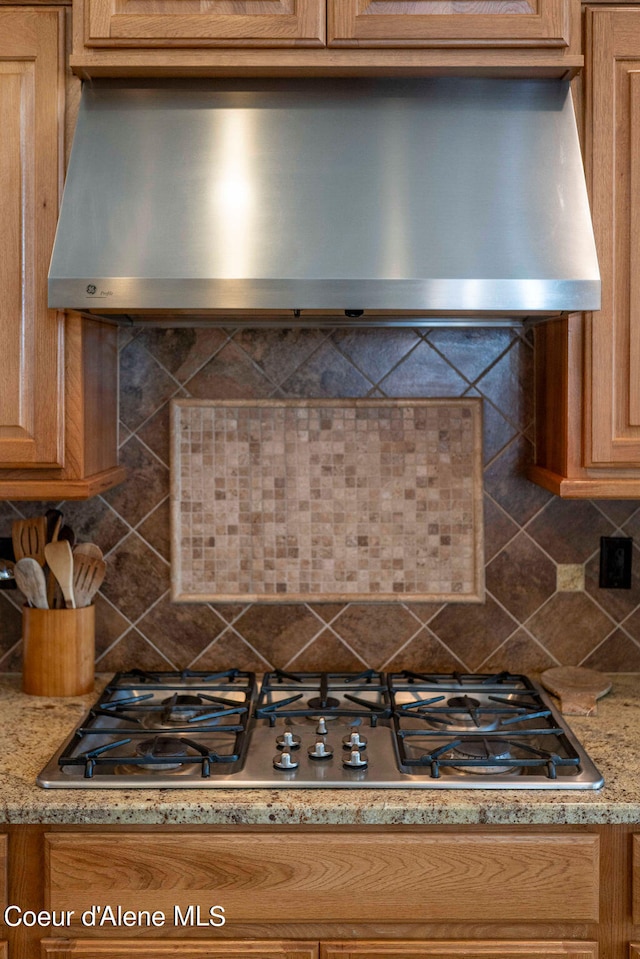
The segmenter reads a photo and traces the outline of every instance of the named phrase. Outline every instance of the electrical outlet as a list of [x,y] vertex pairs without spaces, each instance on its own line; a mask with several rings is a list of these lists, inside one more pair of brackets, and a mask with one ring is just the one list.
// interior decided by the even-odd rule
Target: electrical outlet
[[631,589],[632,559],[632,537],[600,537],[600,567],[599,584],[600,588],[613,589]]

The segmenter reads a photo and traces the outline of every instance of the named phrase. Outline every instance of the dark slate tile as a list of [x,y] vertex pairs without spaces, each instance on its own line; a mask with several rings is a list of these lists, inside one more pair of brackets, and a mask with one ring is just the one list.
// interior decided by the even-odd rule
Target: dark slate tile
[[488,595],[484,604],[447,604],[440,613],[430,620],[429,628],[465,665],[470,670],[476,670],[516,628],[517,623]]
[[517,338],[510,348],[475,384],[482,394],[488,398],[503,415],[503,416],[521,429],[525,428],[533,421],[533,353],[530,347],[521,340]]
[[332,670],[359,671],[366,667],[371,667],[371,662],[364,662],[343,644],[329,629],[325,629],[310,645],[306,647],[290,661],[284,664],[289,671],[327,671]]
[[527,533],[560,564],[582,564],[599,548],[599,537],[611,535],[614,530],[613,526],[589,501],[565,500],[554,497],[536,517],[527,525]]
[[594,650],[613,629],[614,625],[610,620],[584,592],[564,592],[558,593],[528,621],[527,628],[562,665],[577,665]]
[[120,355],[120,419],[130,430],[135,431],[147,418],[151,416],[179,389],[175,382],[148,352],[137,337],[123,349]]
[[618,629],[596,648],[593,652],[581,665],[585,667],[605,672],[640,672],[640,646],[629,637],[624,630]]
[[369,603],[350,603],[332,624],[332,628],[341,639],[374,669],[380,669],[385,662],[420,629],[420,624],[410,612],[400,604],[373,605]]
[[482,671],[491,673],[507,670],[513,673],[538,674],[559,664],[541,644],[536,642],[524,629],[520,629],[510,637],[482,664]]
[[378,384],[388,397],[457,397],[462,395],[468,387],[468,382],[424,340],[386,377]]
[[484,480],[485,490],[518,524],[523,525],[527,522],[552,498],[552,494],[528,480],[525,473],[526,468],[533,460],[533,450],[531,444],[522,437],[518,437],[508,445],[484,471]]
[[77,542],[95,542],[106,555],[112,549],[129,533],[128,527],[106,501],[103,497],[99,496],[86,501],[66,501],[61,508],[64,515],[64,523],[72,528],[75,534]]
[[328,337],[328,331],[308,329],[276,329],[274,330],[244,330],[234,333],[234,343],[243,349],[274,385],[278,385],[291,376]]
[[[224,621],[206,604],[180,604],[171,602],[170,595],[166,593],[136,625],[140,633],[157,647],[167,659],[179,669],[185,669],[197,658],[226,627]],[[229,666],[237,664],[228,662]]]
[[227,332],[217,328],[199,328],[179,327],[181,328],[143,330],[138,339],[138,343],[146,348],[162,367],[178,380],[184,382],[191,377],[215,355],[227,341]]
[[96,662],[97,669],[102,672],[123,671],[135,668],[150,670],[166,670],[172,668],[172,664],[133,627],[112,647],[103,654]]
[[387,376],[404,357],[422,341],[417,331],[409,329],[396,330],[379,328],[381,329],[370,329],[334,330],[331,335],[332,341],[347,358],[374,383],[379,382],[383,377]]
[[248,608],[246,612],[234,621],[234,628],[264,659],[282,669],[322,628],[323,624],[303,603],[294,604],[256,604]]
[[428,628],[424,627],[415,637],[412,641],[400,649],[384,666],[385,671],[392,672],[407,670],[418,672],[440,672],[445,673],[468,668],[466,663],[452,653]]
[[201,399],[256,399],[270,397],[274,386],[252,361],[245,351],[231,340],[190,379],[184,383],[184,387],[190,397]]
[[521,624],[555,593],[557,573],[555,565],[536,545],[526,534],[520,533],[486,567],[486,588]]
[[136,533],[132,533],[118,545],[109,558],[107,574],[101,590],[104,596],[111,602],[129,619],[134,622],[164,593],[169,589],[169,565],[158,556]]
[[493,365],[517,338],[517,333],[507,328],[481,328],[477,329],[451,328],[429,330],[427,339],[468,381],[474,382]]
[[169,469],[156,458],[136,437],[132,437],[125,445],[121,453],[120,463],[128,468],[129,476],[125,482],[103,494],[105,500],[130,526],[135,527],[141,520],[169,495]]
[[329,341],[325,341],[294,373],[280,384],[281,389],[286,397],[320,398],[355,397],[366,396],[372,385],[371,381],[365,378]]

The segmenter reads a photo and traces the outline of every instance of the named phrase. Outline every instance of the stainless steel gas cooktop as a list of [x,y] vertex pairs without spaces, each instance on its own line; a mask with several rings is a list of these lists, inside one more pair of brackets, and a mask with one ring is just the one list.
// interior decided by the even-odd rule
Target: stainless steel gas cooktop
[[139,670],[116,674],[78,728],[38,776],[37,783],[46,788],[316,788],[599,789],[604,779],[542,689],[526,676],[510,674],[437,674],[410,672],[267,673],[260,684],[253,673],[232,669],[222,672],[147,672]]

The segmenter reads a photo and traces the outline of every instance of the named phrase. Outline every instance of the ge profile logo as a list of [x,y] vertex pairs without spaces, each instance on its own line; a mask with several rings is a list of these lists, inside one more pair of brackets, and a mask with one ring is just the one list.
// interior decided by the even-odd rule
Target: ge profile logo
[[91,295],[95,294],[97,289],[96,285],[90,284],[86,286],[86,292]]

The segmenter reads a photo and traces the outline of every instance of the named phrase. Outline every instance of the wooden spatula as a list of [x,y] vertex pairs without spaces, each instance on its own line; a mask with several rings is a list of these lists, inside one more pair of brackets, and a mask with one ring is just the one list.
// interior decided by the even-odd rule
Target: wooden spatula
[[106,564],[102,558],[89,556],[76,550],[74,552],[74,573],[73,584],[75,600],[78,608],[91,605],[91,601],[105,578]]
[[59,584],[65,601],[65,608],[76,608],[73,586],[73,556],[70,544],[65,540],[59,540],[45,545],[45,555],[46,561]]
[[18,587],[24,595],[30,606],[42,609],[48,609],[45,574],[41,565],[33,557],[23,557],[14,565],[14,576]]
[[20,520],[15,520],[12,525],[12,542],[16,561],[26,557],[30,557],[36,560],[43,567],[45,563],[44,547],[47,541],[47,521],[45,516],[36,516],[31,518]]

